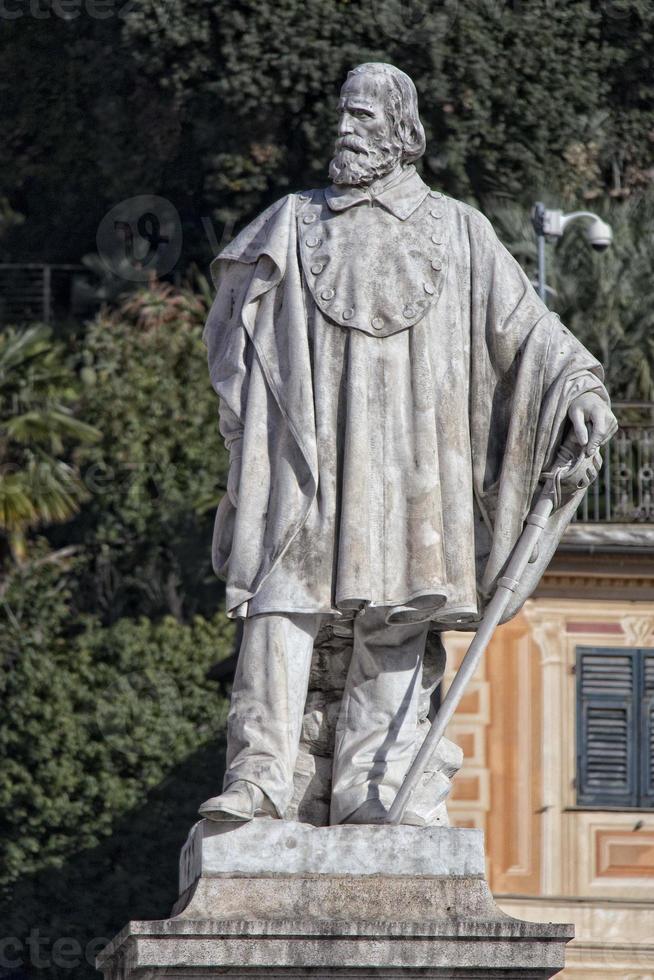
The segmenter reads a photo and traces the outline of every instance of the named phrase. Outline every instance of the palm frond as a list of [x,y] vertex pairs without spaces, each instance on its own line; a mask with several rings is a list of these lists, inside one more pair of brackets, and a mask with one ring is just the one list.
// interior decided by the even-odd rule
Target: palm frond
[[53,452],[63,452],[63,438],[68,438],[77,442],[94,443],[101,437],[101,433],[94,427],[76,418],[62,407],[54,408],[47,407],[41,410],[34,409],[9,419],[3,425],[6,436],[23,445],[50,445]]

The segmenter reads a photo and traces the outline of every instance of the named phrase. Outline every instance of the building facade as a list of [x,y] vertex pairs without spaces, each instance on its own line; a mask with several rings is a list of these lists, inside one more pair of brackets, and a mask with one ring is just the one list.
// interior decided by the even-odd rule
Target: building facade
[[[483,828],[487,838],[488,878],[500,906],[518,918],[576,923],[576,939],[568,948],[566,969],[560,976],[572,980],[654,980],[654,526],[651,514],[640,521],[582,521],[571,526],[538,591],[514,620],[499,629],[447,735],[464,748],[465,761],[448,806],[453,824]],[[469,634],[447,634],[450,678],[468,647]]]

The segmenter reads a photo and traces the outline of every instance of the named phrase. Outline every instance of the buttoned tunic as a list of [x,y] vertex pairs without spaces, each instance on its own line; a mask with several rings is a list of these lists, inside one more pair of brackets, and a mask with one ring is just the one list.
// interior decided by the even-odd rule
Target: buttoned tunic
[[[411,167],[374,198],[363,188],[331,189],[290,196],[256,221],[218,258],[218,293],[206,330],[212,380],[221,400],[221,431],[242,468],[237,508],[225,498],[217,517],[214,558],[217,570],[227,576],[229,613],[300,612],[345,616],[367,604],[389,607],[389,622],[431,618],[443,624],[474,621],[518,534],[542,470],[559,441],[569,402],[583,391],[602,388],[600,366],[543,306],[518,265],[500,245],[487,222],[471,208],[429,190]],[[573,509],[568,506],[550,536],[550,554]],[[497,512],[503,500],[509,512]]]

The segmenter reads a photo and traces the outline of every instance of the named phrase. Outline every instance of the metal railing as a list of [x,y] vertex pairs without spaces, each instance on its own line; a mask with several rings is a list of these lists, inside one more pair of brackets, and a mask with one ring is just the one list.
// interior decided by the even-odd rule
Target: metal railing
[[53,322],[58,314],[65,316],[76,313],[75,295],[74,291],[75,277],[82,273],[88,273],[84,266],[71,264],[25,263],[0,263],[0,325],[15,324],[36,321],[48,324]]
[[602,452],[604,462],[598,478],[588,491],[576,515],[575,520],[586,523],[654,523],[654,402],[623,402],[614,403],[613,407],[620,424],[618,432]]

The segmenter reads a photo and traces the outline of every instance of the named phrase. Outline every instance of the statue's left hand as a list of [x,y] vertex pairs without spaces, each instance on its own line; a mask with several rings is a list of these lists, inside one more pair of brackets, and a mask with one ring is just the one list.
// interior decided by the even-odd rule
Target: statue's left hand
[[579,443],[583,447],[587,457],[593,457],[598,449],[613,436],[618,427],[618,423],[609,406],[595,391],[590,391],[578,396],[572,401],[568,411],[568,415],[574,429],[575,435]]

